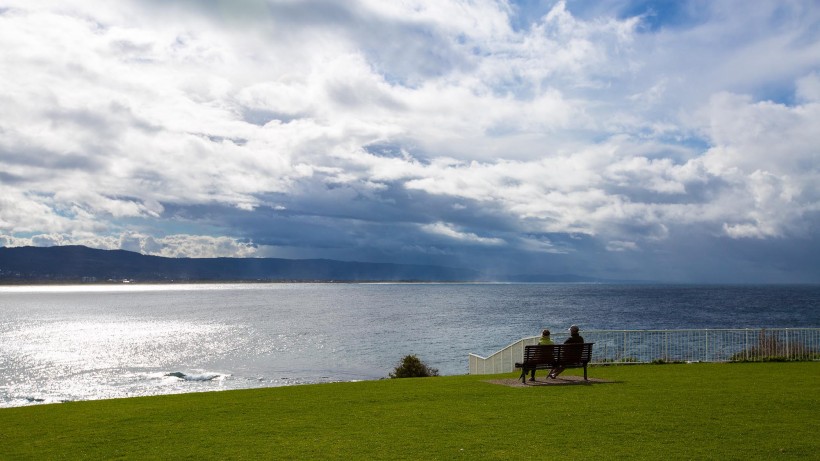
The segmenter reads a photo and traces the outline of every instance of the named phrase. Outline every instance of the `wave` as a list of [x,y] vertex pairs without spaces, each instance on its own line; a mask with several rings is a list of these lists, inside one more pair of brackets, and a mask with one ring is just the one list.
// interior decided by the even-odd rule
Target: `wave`
[[221,380],[228,376],[218,373],[211,373],[207,372],[198,374],[189,374],[182,372],[176,371],[174,372],[165,373],[163,376],[168,377],[174,377],[186,381],[200,381],[200,382],[216,380]]
[[9,407],[17,407],[42,404],[52,404],[69,402],[72,400],[66,399],[62,399],[50,397],[45,398],[39,397],[25,396],[23,397],[14,397],[0,401],[0,408]]

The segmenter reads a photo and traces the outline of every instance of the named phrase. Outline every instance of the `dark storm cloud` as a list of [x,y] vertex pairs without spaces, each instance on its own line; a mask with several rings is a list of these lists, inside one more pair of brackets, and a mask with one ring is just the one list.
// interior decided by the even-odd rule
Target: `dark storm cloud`
[[466,200],[459,201],[460,207],[450,198],[426,194],[421,191],[408,191],[395,184],[384,184],[378,190],[360,189],[348,184],[326,184],[307,182],[294,194],[269,195],[262,198],[264,202],[277,204],[277,206],[263,206],[250,211],[214,206],[193,206],[165,205],[165,214],[188,221],[205,222],[228,228],[230,233],[262,245],[297,248],[332,250],[335,254],[349,258],[359,255],[385,255],[421,261],[425,259],[444,260],[464,248],[486,246],[479,243],[454,239],[445,235],[419,231],[422,226],[443,222],[451,223],[466,233],[481,233],[479,237],[492,238],[516,235],[517,229],[510,226],[510,221],[499,216],[498,210],[484,209],[479,205]]
[[[813,255],[820,251],[820,240],[817,233],[801,237],[774,239],[733,239],[708,233],[698,227],[674,231],[667,243],[650,246],[641,260],[644,264],[643,271],[649,279],[661,279],[697,282],[730,283],[742,283],[751,281],[767,283],[817,283],[820,278],[820,270]],[[820,222],[815,215],[815,230]]]

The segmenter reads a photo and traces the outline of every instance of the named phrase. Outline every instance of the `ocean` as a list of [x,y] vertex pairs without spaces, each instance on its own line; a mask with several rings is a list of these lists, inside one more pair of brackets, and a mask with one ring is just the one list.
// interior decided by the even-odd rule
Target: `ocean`
[[538,334],[544,327],[559,332],[576,323],[582,330],[637,329],[807,328],[820,326],[820,285],[736,286],[561,284],[282,284],[0,286],[0,407],[83,400],[343,381],[380,379],[388,376],[404,355],[415,354],[444,375],[467,374],[469,352],[488,355],[521,338]]

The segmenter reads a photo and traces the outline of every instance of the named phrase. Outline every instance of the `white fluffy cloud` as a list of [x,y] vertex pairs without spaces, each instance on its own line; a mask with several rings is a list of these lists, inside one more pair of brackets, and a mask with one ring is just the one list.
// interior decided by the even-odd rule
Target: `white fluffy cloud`
[[117,236],[99,236],[95,235],[77,236],[68,236],[61,234],[40,234],[24,238],[5,235],[0,235],[0,246],[16,247],[21,246],[83,245],[95,248],[112,250],[121,249],[147,254],[168,257],[183,257],[204,258],[227,257],[252,257],[257,256],[257,250],[252,244],[239,242],[235,239],[228,237],[213,237],[197,235],[176,234],[172,236],[160,237],[134,233],[124,233]]
[[[714,238],[766,240],[811,237],[820,214],[817,161],[820,142],[820,38],[817,34],[820,12],[808,2],[764,2],[740,14],[734,1],[710,2],[661,27],[647,29],[650,12],[630,14],[607,10],[618,2],[582,12],[573,2],[557,2],[534,12],[512,1],[337,2],[314,0],[60,2],[9,0],[0,9],[0,233],[6,245],[79,243],[172,256],[277,254],[277,245],[314,255],[323,244],[337,248],[382,245],[380,254],[401,258],[401,248],[425,248],[454,244],[538,254],[581,254],[575,237],[593,238],[609,253],[640,255],[693,225]],[[297,228],[318,239],[299,242]]]

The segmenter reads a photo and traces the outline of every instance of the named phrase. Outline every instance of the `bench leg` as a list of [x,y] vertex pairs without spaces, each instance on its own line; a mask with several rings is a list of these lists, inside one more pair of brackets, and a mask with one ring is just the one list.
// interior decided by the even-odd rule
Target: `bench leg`
[[584,380],[587,381],[588,381],[587,376],[587,366],[588,365],[584,364]]
[[524,367],[522,367],[522,372],[520,376],[522,383],[525,383],[526,381],[526,375],[527,369]]

